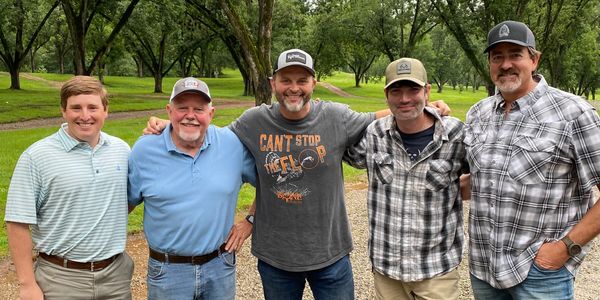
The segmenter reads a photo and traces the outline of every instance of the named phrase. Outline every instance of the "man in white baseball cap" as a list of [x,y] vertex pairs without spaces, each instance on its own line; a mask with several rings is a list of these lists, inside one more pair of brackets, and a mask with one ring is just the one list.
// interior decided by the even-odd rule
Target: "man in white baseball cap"
[[229,237],[236,234],[233,224],[238,194],[243,182],[248,182],[255,186],[256,178],[253,158],[233,132],[227,128],[219,128],[210,124],[215,110],[211,104],[212,100],[207,84],[195,78],[187,77],[176,82],[166,108],[170,123],[161,135],[149,135],[141,137],[133,147],[129,160],[129,204],[131,209],[144,202],[144,231],[149,247],[148,273],[147,282],[149,299],[235,299],[235,252],[241,244],[226,248],[225,244]]

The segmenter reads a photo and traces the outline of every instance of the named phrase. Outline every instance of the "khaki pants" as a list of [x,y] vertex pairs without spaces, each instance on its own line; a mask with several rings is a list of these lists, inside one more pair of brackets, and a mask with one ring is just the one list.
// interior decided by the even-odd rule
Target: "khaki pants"
[[413,282],[405,282],[387,277],[373,270],[376,299],[413,300],[454,300],[458,299],[459,291],[458,285],[459,279],[458,269],[454,270],[446,274],[421,281]]
[[94,272],[86,270],[69,269],[52,263],[40,258],[37,259],[35,266],[35,276],[38,284],[43,292],[45,300],[64,299],[92,299],[96,300],[107,299],[131,300],[131,290],[130,285],[133,272],[133,260],[125,253],[117,257],[108,267],[102,270]]

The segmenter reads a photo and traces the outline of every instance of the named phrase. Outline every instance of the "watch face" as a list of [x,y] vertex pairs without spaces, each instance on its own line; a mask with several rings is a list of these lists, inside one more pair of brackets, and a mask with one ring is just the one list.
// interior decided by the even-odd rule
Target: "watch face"
[[580,245],[576,244],[574,244],[569,247],[569,252],[570,256],[575,256],[581,253],[582,249]]
[[247,214],[246,219],[249,223],[254,224],[254,215],[248,215]]

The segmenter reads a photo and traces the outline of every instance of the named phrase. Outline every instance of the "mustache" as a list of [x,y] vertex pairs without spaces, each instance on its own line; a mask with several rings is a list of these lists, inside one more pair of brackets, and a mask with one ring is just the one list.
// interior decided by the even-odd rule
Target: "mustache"
[[497,75],[498,77],[502,76],[511,75],[518,75],[518,72],[512,68],[511,69],[505,70],[500,70],[498,74]]
[[185,125],[200,125],[199,122],[195,121],[181,121],[180,124]]

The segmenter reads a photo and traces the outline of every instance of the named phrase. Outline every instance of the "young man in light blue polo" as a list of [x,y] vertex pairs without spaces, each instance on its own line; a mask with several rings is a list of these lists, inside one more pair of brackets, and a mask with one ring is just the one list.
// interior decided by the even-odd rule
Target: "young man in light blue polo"
[[[35,143],[26,149],[17,162],[8,192],[5,218],[11,255],[15,266],[20,286],[20,299],[131,299],[130,283],[133,270],[133,260],[125,253],[127,217],[127,161],[130,148],[124,141],[101,131],[108,113],[108,94],[98,79],[86,76],[77,76],[64,83],[61,89],[61,111],[66,123],[62,124],[58,132]],[[33,248],[39,252],[34,269],[32,257]]]

